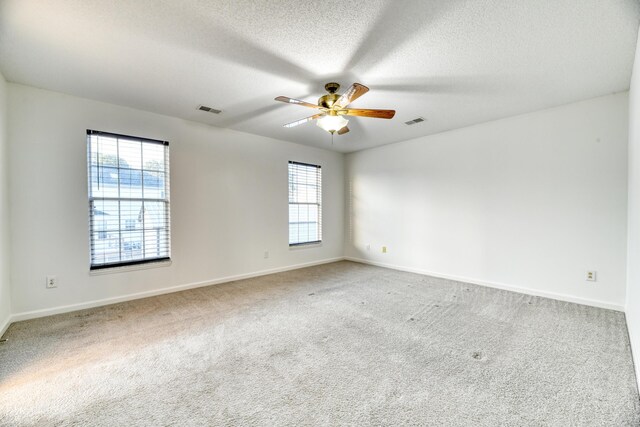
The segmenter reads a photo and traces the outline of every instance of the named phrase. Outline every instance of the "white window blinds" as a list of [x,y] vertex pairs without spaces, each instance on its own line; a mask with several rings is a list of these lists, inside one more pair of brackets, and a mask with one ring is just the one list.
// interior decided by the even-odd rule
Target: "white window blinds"
[[322,181],[321,166],[290,161],[288,165],[289,197],[289,246],[312,243],[317,243],[322,240],[321,201]]
[[87,130],[90,244],[90,268],[95,269],[164,260],[170,258],[169,171],[169,146],[168,142]]

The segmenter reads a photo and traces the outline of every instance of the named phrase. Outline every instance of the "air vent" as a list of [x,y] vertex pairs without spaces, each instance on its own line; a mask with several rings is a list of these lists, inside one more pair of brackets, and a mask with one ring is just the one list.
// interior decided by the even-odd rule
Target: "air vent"
[[405,122],[406,125],[413,125],[422,122],[426,121],[425,120],[423,117],[419,117],[412,120]]
[[198,108],[199,110],[204,111],[215,114],[219,114],[223,111],[209,107],[202,105],[201,104]]

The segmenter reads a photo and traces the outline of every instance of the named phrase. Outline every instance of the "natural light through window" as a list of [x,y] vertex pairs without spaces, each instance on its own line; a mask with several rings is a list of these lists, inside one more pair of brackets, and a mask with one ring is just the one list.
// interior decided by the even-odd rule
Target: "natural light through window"
[[304,244],[319,243],[322,239],[321,214],[321,201],[322,179],[320,166],[290,161],[288,166],[289,198],[289,246]]
[[169,149],[168,142],[88,130],[87,135],[90,227],[90,261],[91,269],[118,266],[170,259],[169,180]]

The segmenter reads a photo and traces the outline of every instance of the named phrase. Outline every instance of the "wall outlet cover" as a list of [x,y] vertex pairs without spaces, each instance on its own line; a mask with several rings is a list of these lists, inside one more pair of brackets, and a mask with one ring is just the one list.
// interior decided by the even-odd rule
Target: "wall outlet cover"
[[58,283],[57,276],[47,276],[46,279],[46,288],[56,288]]

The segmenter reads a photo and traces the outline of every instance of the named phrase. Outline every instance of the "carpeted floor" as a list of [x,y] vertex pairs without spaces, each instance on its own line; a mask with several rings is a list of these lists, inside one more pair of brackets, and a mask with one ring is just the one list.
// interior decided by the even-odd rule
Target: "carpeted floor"
[[348,262],[341,262],[13,324],[5,336],[9,342],[0,345],[0,425],[34,425],[164,426],[207,425],[269,426],[354,425],[500,426],[640,426],[640,408],[624,317],[621,313]]

